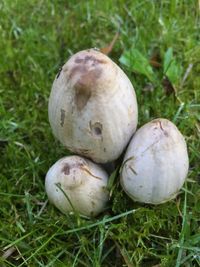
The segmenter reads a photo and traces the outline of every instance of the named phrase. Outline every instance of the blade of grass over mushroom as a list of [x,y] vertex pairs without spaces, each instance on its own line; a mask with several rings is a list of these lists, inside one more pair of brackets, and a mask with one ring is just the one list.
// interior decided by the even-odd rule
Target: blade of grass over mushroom
[[126,163],[135,159],[135,158],[136,157],[132,156],[128,158],[122,163],[122,164],[119,171],[121,173],[123,168],[126,164]]
[[77,216],[78,214],[73,205],[70,199],[66,193],[62,188],[60,183],[57,183],[56,185],[59,189],[64,195],[66,199],[69,203],[73,211]]
[[102,178],[94,175],[94,173],[93,175],[91,171],[90,173],[90,171],[87,167],[83,167],[81,168],[91,176],[96,179],[101,180],[102,180]]
[[133,72],[145,75],[151,82],[155,82],[155,79],[153,70],[148,60],[140,51],[135,48],[131,48],[130,50],[126,50],[121,56],[119,60],[121,64],[122,64],[127,67],[129,71],[133,71]]

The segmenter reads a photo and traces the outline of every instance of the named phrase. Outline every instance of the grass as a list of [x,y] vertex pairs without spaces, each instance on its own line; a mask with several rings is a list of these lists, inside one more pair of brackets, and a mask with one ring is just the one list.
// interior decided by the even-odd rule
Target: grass
[[[100,1],[50,1],[1,0],[0,7],[0,146],[1,151],[0,168],[0,197],[1,201],[0,208],[0,266],[74,266],[93,266],[97,267],[122,266],[161,267],[200,266],[200,130],[200,41],[199,37],[200,23],[200,5],[198,0],[129,1],[119,0],[114,4],[112,0]],[[108,210],[95,219],[88,220],[78,216],[63,215],[48,203],[44,188],[44,178],[49,167],[62,156],[69,154],[53,137],[48,121],[47,106],[51,85],[58,70],[71,54],[77,51],[91,47],[104,47],[111,41],[119,28],[121,34],[109,56],[121,66],[134,84],[139,105],[139,126],[156,117],[164,117],[174,121],[184,135],[188,145],[190,164],[188,179],[177,198],[165,204],[156,206],[134,203],[124,194],[116,177]],[[134,66],[134,62],[121,64],[120,58],[128,53],[135,48],[142,57],[139,67]],[[159,68],[151,67],[153,72],[150,77],[143,72],[144,63],[153,56],[157,54],[156,59],[160,64]],[[166,94],[161,83],[166,72],[172,80],[176,93]],[[169,70],[165,69],[164,64],[172,49],[173,67]],[[173,76],[174,71],[177,75]]]

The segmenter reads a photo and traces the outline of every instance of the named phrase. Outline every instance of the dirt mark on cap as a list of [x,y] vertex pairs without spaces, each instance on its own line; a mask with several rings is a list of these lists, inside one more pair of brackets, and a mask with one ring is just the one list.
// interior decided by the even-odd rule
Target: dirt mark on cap
[[108,62],[105,60],[97,59],[95,56],[91,55],[86,55],[86,56],[82,58],[77,56],[75,59],[75,66],[74,66],[69,74],[69,79],[73,79],[74,75],[75,76],[79,77],[74,85],[75,93],[75,103],[77,107],[78,111],[81,111],[87,104],[92,94],[92,93],[95,89],[98,82],[98,80],[101,76],[103,71],[102,64],[106,64]]

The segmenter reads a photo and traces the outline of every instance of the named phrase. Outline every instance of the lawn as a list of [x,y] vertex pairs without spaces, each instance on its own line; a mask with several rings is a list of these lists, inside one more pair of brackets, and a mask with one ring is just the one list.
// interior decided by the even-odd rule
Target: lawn
[[[200,113],[200,2],[196,0],[168,0],[158,1],[148,0],[88,1],[1,0],[0,5],[0,141],[0,266],[41,266],[70,267],[81,266],[108,267],[112,266],[145,267],[159,267],[200,266]],[[63,215],[47,201],[44,185],[45,176],[50,166],[60,158],[70,154],[53,136],[48,120],[48,99],[54,78],[59,69],[73,53],[90,47],[107,48],[118,31],[119,36],[108,56],[122,68],[134,85],[137,97],[139,112],[138,127],[155,118],[164,117],[174,122],[185,137],[188,147],[190,166],[187,180],[176,198],[165,204],[155,206],[133,202],[122,190],[117,174],[111,189],[112,194],[106,211],[93,219],[86,219],[76,215]]]

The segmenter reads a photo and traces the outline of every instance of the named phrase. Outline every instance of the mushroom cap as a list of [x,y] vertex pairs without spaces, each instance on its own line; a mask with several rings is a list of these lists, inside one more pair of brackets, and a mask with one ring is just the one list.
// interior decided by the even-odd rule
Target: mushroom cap
[[49,100],[49,119],[51,127],[56,138],[71,151],[77,154],[85,156],[96,162],[103,163],[109,162],[115,160],[120,156],[136,129],[138,116],[136,96],[134,89],[130,81],[123,71],[110,59],[105,55],[93,49],[90,49],[79,52],[72,56],[62,68],[56,77],[53,84]]
[[121,175],[121,185],[125,191],[133,200],[146,203],[159,204],[167,201],[175,197],[180,189],[183,185],[188,172],[189,164],[187,149],[186,143],[181,133],[173,123],[166,119],[156,119],[146,124],[137,130],[130,143],[125,154]]
[[104,210],[109,197],[109,194],[107,189],[108,175],[101,167],[87,159],[77,156],[69,156],[63,158],[59,160],[51,167],[47,173],[45,181],[45,188],[50,202],[54,204],[61,212],[65,213],[69,213],[70,211],[74,211],[78,212],[83,215],[88,216],[95,216]]

